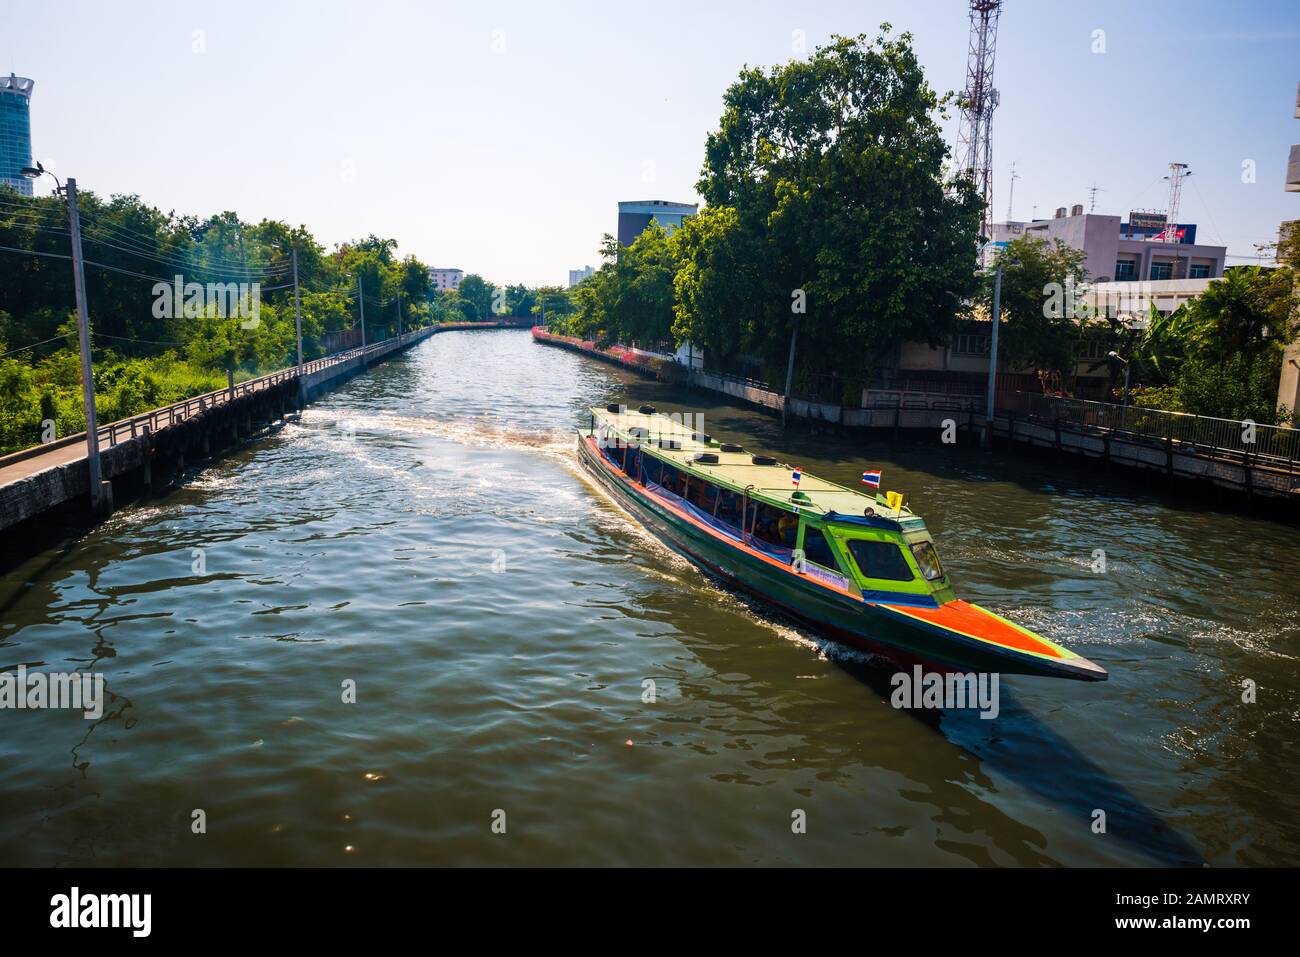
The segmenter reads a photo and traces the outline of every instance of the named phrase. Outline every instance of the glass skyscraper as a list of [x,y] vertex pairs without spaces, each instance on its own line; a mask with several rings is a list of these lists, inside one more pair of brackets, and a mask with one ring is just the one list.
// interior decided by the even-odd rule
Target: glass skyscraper
[[33,166],[32,157],[30,123],[30,100],[34,84],[33,80],[12,74],[8,77],[0,77],[0,185],[7,185],[27,196],[33,195],[33,182],[21,175],[21,168]]

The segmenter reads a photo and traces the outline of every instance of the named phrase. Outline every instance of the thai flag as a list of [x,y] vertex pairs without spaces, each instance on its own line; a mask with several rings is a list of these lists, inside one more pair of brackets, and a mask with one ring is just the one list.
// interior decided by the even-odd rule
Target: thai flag
[[801,471],[799,468],[795,468],[792,473],[792,482],[796,489],[799,485],[801,480]]
[[868,471],[864,471],[862,475],[862,483],[877,489],[880,487],[882,474],[881,470],[872,470]]

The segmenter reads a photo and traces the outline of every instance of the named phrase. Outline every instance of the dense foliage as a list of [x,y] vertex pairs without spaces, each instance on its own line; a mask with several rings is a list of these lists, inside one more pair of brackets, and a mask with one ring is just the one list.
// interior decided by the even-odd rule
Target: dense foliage
[[[326,251],[305,228],[274,221],[246,224],[231,212],[203,219],[163,212],[130,195],[104,201],[91,192],[79,192],[98,417],[110,421],[292,364],[296,355],[291,251],[297,249],[304,357],[310,359],[360,343],[363,294],[366,338],[372,342],[429,323],[493,318],[503,313],[528,316],[535,302],[523,286],[497,290],[479,275],[467,275],[461,293],[434,294],[426,265],[413,256],[398,257],[396,240],[372,236]],[[22,448],[49,437],[48,421],[58,437],[84,429],[66,201],[58,196],[27,198],[0,186],[0,338],[0,453]],[[206,292],[194,309],[186,308],[187,296],[172,293],[178,282],[182,291],[195,282]],[[242,284],[244,297],[210,299],[210,285],[233,292]]]
[[[1085,287],[1084,253],[1057,240],[1050,242],[1034,237],[1024,237],[1009,242],[996,259],[1001,271],[999,356],[1012,368],[1068,369],[1074,365],[1077,345],[1080,336],[1078,299]],[[995,273],[990,269],[981,274],[979,305],[986,314],[991,310]]]
[[602,268],[574,291],[575,311],[562,330],[604,341],[655,343],[691,341],[722,368],[747,360],[772,378],[784,371],[792,329],[798,325],[802,369],[849,377],[869,375],[904,338],[941,343],[956,327],[965,304],[976,291],[975,259],[981,203],[967,182],[944,179],[946,150],[937,121],[948,101],[929,90],[907,34],[836,39],[807,58],[767,70],[746,69],[726,92],[719,129],[708,137],[699,188],[707,207],[671,236],[652,226],[625,249],[606,236]]
[[1285,346],[1300,334],[1297,306],[1300,289],[1293,268],[1266,269],[1254,266],[1230,268],[1222,279],[1212,282],[1205,293],[1164,317],[1153,311],[1146,328],[1132,332],[1134,400],[1137,405],[1232,419],[1248,418],[1261,423],[1289,424],[1296,410],[1275,407]]

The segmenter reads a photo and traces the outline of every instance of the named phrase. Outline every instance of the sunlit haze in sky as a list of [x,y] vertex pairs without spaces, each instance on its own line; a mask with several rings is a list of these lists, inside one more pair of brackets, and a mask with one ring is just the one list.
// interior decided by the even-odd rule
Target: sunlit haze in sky
[[[34,155],[57,173],[96,193],[135,193],[160,209],[204,215],[224,210],[304,224],[327,246],[375,232],[432,265],[461,267],[500,283],[565,284],[568,269],[597,263],[601,234],[615,231],[618,200],[653,199],[694,202],[706,134],[717,126],[723,92],[744,64],[768,66],[794,56],[795,31],[803,31],[809,49],[834,34],[874,33],[882,21],[911,33],[932,86],[944,92],[964,84],[969,24],[964,0],[889,2],[491,3],[305,2],[4,2],[0,15],[0,69],[36,80],[31,110]],[[1300,71],[1300,3],[1082,3],[1006,0],[998,38],[995,82],[1002,99],[993,123],[994,219],[1006,218],[1010,164],[1015,161],[1014,218],[1089,202],[1089,187],[1097,185],[1096,212],[1118,214],[1166,206],[1168,162],[1188,162],[1193,173],[1183,192],[1180,221],[1198,223],[1198,242],[1228,245],[1231,264],[1256,255],[1254,244],[1274,241],[1280,220],[1300,218],[1300,195],[1282,191],[1289,145],[1300,140],[1300,120],[1293,119]],[[1254,160],[1256,182],[1243,182],[1243,162]],[[1093,52],[1097,30],[1104,31],[1105,52]]]

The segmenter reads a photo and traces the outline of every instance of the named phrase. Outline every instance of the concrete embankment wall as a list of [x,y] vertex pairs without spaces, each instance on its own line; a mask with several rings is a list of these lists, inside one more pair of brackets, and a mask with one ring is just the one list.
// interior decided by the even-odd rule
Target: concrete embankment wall
[[[1219,503],[1250,508],[1262,503],[1275,517],[1300,520],[1300,473],[1294,464],[1219,452],[1153,436],[1074,426],[1067,422],[1049,422],[1000,410],[994,416],[992,430],[995,448],[1043,451],[1056,459],[1072,458],[1089,460],[1188,491],[1201,498],[1210,497]],[[950,396],[871,389],[864,395],[861,409],[791,398],[785,414],[804,422],[855,431],[887,435],[939,436],[945,431],[962,434],[959,444],[965,448],[977,443],[986,427],[986,400],[982,397]],[[783,396],[753,383],[696,370],[689,377],[689,386],[717,393],[759,410],[779,416],[786,404]],[[685,368],[675,375],[630,360],[619,351],[598,349],[593,342],[557,336],[534,329],[536,342],[562,347],[664,379],[686,382]]]
[[[329,359],[307,363],[304,376],[291,368],[236,386],[233,396],[229,391],[212,393],[100,428],[100,462],[108,503],[150,490],[163,478],[184,473],[187,465],[216,455],[263,430],[282,422],[288,412],[301,410],[302,404],[436,333],[461,327],[449,326],[418,330],[378,343],[336,362]],[[62,513],[89,514],[89,470],[85,453],[86,437],[83,433],[0,458],[0,532],[10,539],[28,525]],[[465,328],[481,328],[483,324],[471,324]]]

